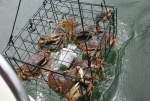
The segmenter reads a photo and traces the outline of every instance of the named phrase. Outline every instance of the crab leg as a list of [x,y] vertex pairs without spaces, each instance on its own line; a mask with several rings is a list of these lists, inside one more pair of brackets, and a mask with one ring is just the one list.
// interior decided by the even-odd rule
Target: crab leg
[[83,76],[84,72],[83,74],[83,69],[80,68],[79,71],[80,76],[82,79],[83,81]]
[[102,65],[101,68],[100,67],[101,70],[101,74],[103,80],[105,75],[104,71],[104,67]]
[[70,96],[73,96],[78,89],[79,87],[79,82],[77,83],[71,88],[70,92]]

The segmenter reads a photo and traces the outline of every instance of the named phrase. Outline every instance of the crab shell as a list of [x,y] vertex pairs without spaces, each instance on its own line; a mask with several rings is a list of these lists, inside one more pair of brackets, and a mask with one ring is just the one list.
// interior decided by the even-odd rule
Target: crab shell
[[[18,68],[17,69],[17,73],[18,77],[22,80],[29,79],[29,80],[35,78],[33,77],[38,77],[42,71],[39,67],[34,67],[36,66],[40,66],[43,67],[48,62],[49,58],[48,55],[49,57],[50,51],[43,50],[45,51],[38,51],[32,55],[32,56],[27,59],[26,63],[25,63],[21,66]],[[33,64],[34,66],[32,66]]]
[[[88,55],[91,57],[92,57],[95,50],[99,42],[98,38],[95,36],[94,35],[91,39],[86,42],[87,48],[87,50],[84,42],[82,43],[76,44],[78,45],[76,46],[82,50],[82,54],[87,55],[87,51],[88,51]],[[101,51],[101,49],[99,46],[97,53],[96,52],[96,57],[98,57],[101,53],[100,49]]]
[[[55,91],[63,92],[65,94],[66,92],[70,92],[69,91],[73,85],[75,83],[73,81],[68,78],[67,78],[60,74],[54,73],[50,72],[48,76],[48,83],[49,87]],[[60,73],[60,71],[56,71],[59,72]]]
[[[114,43],[112,42],[116,39],[113,39],[115,34],[114,35],[111,31],[110,33],[106,33],[106,35],[102,38],[102,35],[101,33],[96,35],[92,36],[92,38],[86,42],[87,46],[87,50],[86,51],[86,47],[84,42],[82,43],[77,44],[78,48],[80,48],[82,50],[82,54],[86,55],[88,50],[88,54],[90,57],[93,56],[94,50],[95,52],[96,47],[98,47],[97,50],[96,57],[100,56],[104,50],[106,48],[112,44]],[[101,37],[102,39],[100,44],[99,46],[99,44]]]
[[63,38],[64,40],[65,33],[66,35],[67,30],[63,28],[59,25],[52,33],[53,34],[49,34],[41,36],[39,40],[38,41],[38,45],[39,49],[43,49],[44,47],[44,49],[53,50],[57,50],[58,48],[58,50],[63,48],[66,47],[66,43],[65,45]]

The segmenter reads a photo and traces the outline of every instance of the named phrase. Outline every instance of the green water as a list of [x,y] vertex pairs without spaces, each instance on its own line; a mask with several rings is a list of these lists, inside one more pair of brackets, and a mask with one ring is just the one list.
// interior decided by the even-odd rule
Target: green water
[[[121,38],[122,39],[127,38],[121,34],[125,34],[128,38],[120,47],[117,53],[116,68],[116,78],[112,86],[109,90],[104,96],[104,101],[132,101],[149,101],[150,99],[149,93],[150,91],[149,82],[150,84],[150,61],[149,63],[150,57],[150,50],[149,52],[150,46],[150,1],[148,0],[141,0],[143,1],[135,0],[130,0],[122,1],[114,0],[113,3],[111,2],[113,1],[107,1],[111,4],[114,4],[118,7],[118,30],[122,30],[120,29],[123,25],[125,29],[121,29],[123,30],[119,32],[118,33],[120,37],[119,42]],[[120,32],[124,31],[123,32],[123,33]]]
[[[115,5],[118,9],[118,37],[119,35],[118,44],[118,51],[115,53],[111,53],[112,59],[111,57],[108,61],[110,62],[110,66],[105,69],[106,75],[106,79],[105,77],[104,81],[100,82],[96,88],[92,100],[95,101],[146,101],[150,101],[150,86],[149,88],[150,82],[150,61],[149,63],[150,57],[150,0],[106,0],[106,3],[110,5]],[[16,6],[18,2],[17,0],[12,1],[4,0],[0,0],[0,13],[3,15],[0,15],[0,36],[1,40],[0,41],[1,51],[3,50],[6,45],[11,30],[15,11],[16,11]],[[22,3],[22,8],[21,8],[25,13],[20,13],[18,20],[17,27],[15,30],[17,33],[28,20],[37,9],[41,2],[40,0],[39,0],[27,0]],[[51,94],[52,98],[43,98],[43,94],[37,91],[36,95],[33,95],[33,97],[38,99],[38,101],[42,101],[45,100],[50,101],[54,100],[57,101],[61,100],[64,101],[65,99],[59,96],[55,92],[46,91],[48,92],[42,91],[48,94]],[[94,2],[98,3],[101,1],[97,0],[93,0]],[[28,8],[32,9],[29,12]],[[42,90],[39,88],[37,88],[37,90]],[[29,1],[31,2],[32,1],[32,3],[28,3]],[[29,6],[24,6],[27,5]],[[42,84],[37,84],[40,85]]]

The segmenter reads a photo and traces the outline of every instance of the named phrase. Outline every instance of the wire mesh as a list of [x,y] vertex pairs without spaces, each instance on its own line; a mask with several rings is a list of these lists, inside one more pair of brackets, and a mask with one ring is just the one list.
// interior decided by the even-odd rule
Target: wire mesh
[[[68,101],[77,100],[80,98],[83,100],[90,100],[91,96],[94,91],[94,86],[99,80],[104,78],[103,62],[107,57],[112,47],[115,43],[117,28],[116,29],[117,23],[117,9],[113,6],[108,6],[102,3],[100,4],[94,4],[90,3],[80,2],[76,0],[45,0],[41,6],[33,16],[29,20],[19,33],[14,37],[11,44],[9,44],[3,52],[3,54],[7,60],[16,72],[19,78],[23,81],[27,91],[33,95],[42,92],[43,96],[50,96],[55,100],[54,96],[58,96],[51,93],[54,91],[61,93],[66,97]],[[46,98],[41,100],[47,100]]]

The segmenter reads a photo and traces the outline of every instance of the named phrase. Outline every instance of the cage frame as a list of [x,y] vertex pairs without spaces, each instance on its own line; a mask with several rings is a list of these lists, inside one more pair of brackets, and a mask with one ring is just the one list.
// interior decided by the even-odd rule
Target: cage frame
[[[49,9],[47,9],[44,7],[48,4],[51,4],[49,5],[54,6],[53,3],[56,2],[78,4],[79,2],[71,0],[44,0],[43,4],[41,5],[35,14],[31,17],[27,23],[16,36],[15,35],[11,43],[6,47],[2,53],[5,58],[13,68],[15,71],[15,66],[18,66],[19,68],[19,64],[17,63],[27,64],[33,66],[37,68],[40,68],[44,70],[46,70],[48,69],[42,68],[42,67],[31,64],[28,63],[24,61],[25,59],[25,57],[22,61],[22,57],[18,54],[21,54],[17,51],[22,49],[20,47],[16,47],[15,44],[18,39],[22,40],[23,43],[20,45],[24,45],[24,46],[26,50],[22,50],[25,51],[27,51],[27,53],[29,56],[30,58],[31,54],[29,53],[35,53],[31,51],[33,50],[28,50],[28,47],[26,47],[25,42],[29,42],[32,46],[33,43],[33,48],[36,52],[36,47],[37,43],[35,41],[37,38],[41,36],[40,33],[43,30],[44,30],[45,34],[47,34],[44,27],[48,27],[50,26],[47,26],[48,23],[51,26],[50,24],[55,22],[56,24],[59,21],[57,15],[56,11],[54,13],[53,10],[56,7],[52,7],[52,11],[54,17],[54,20],[50,20],[48,17],[47,12],[49,12]],[[117,36],[117,8],[115,6],[111,6],[100,4],[94,4],[90,3],[80,2],[80,4],[78,5],[90,5],[92,10],[92,6],[104,7],[105,8],[106,6],[106,11],[108,7],[113,8],[113,13],[111,17],[114,17],[109,19],[113,19],[113,34],[114,32]],[[92,57],[88,59],[89,63],[89,66],[86,70],[84,74],[84,77],[86,73],[90,68],[91,62],[94,58],[99,47],[101,43],[103,38],[104,38],[106,34],[106,30],[104,30],[103,34],[102,32],[102,37],[101,37],[99,42],[96,48]],[[110,45],[109,46],[109,50],[105,51],[104,54],[103,58],[106,59],[113,45],[114,44]],[[15,51],[14,55],[10,56],[9,56],[7,52],[9,51],[11,47],[13,47]],[[68,75],[60,73],[53,71],[48,70],[48,71],[52,72],[57,73],[66,77],[73,78]],[[35,39],[32,39],[31,33],[35,33],[33,32],[37,31],[37,35]],[[24,31],[27,31],[29,35],[29,36],[26,36],[26,38],[22,38],[25,36],[21,36]],[[44,28],[40,30],[39,32],[37,28],[38,24],[43,27]],[[81,14],[82,12],[79,11],[81,20],[82,27],[84,27]],[[110,25],[110,20],[109,20],[105,29],[106,29],[111,26]],[[45,14],[41,15],[40,16],[40,11],[43,10],[44,10]],[[19,57],[19,59],[15,58],[15,54],[17,54]],[[47,23],[46,26],[43,25],[44,20]],[[32,41],[26,40],[29,37],[30,37]],[[40,19],[35,18],[39,15],[40,17]],[[44,19],[45,15],[47,16],[47,20]],[[36,23],[35,22],[36,20],[40,21]],[[16,65],[13,65],[15,64],[11,61],[14,61]],[[79,7],[79,9],[82,9],[80,6]],[[41,22],[42,25],[39,24]],[[110,30],[112,28],[109,28],[109,29]],[[55,15],[56,13],[56,16],[54,16]],[[56,17],[57,17],[57,19],[55,18]],[[115,37],[114,35],[113,38]],[[106,49],[106,44],[105,47]],[[94,20],[94,17],[93,18]]]

